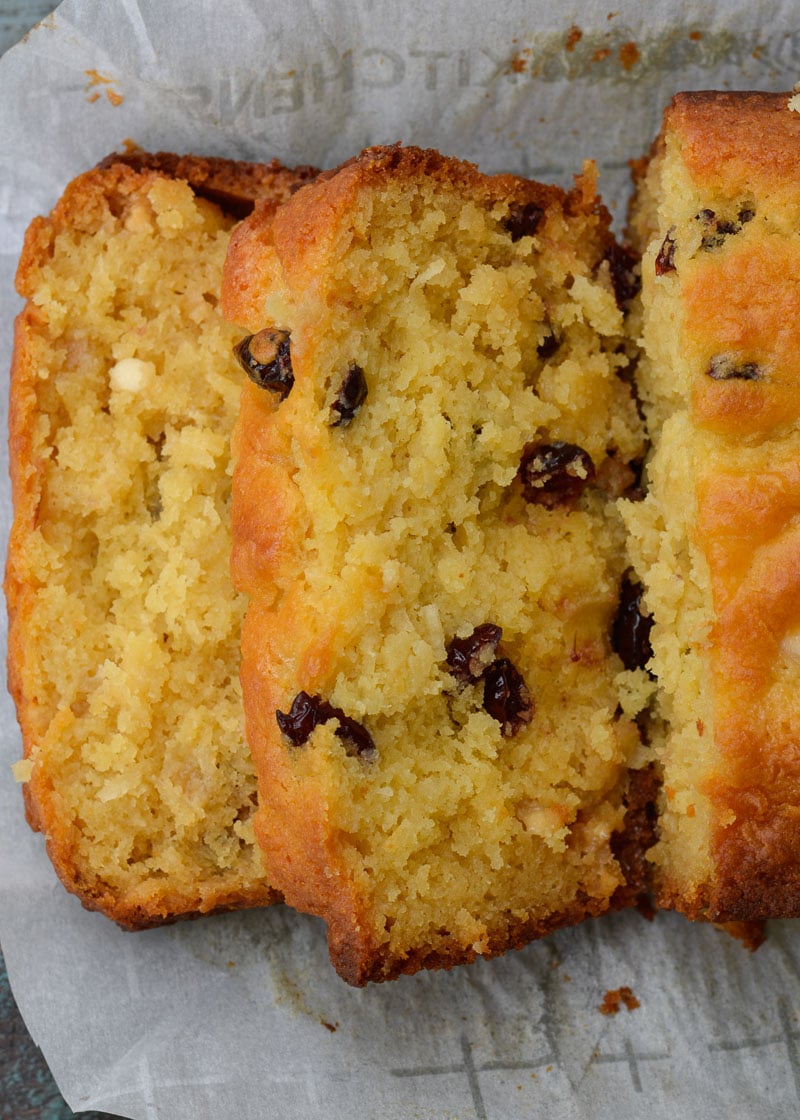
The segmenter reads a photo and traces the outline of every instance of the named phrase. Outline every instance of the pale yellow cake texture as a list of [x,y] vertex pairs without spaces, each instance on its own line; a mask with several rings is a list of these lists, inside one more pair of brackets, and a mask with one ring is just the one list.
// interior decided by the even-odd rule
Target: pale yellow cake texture
[[[378,149],[318,188],[303,189],[279,214],[268,237],[256,218],[241,227],[225,270],[226,313],[250,332],[271,326],[290,331],[295,386],[279,405],[262,388],[246,385],[236,445],[233,571],[251,599],[243,638],[243,678],[249,737],[262,784],[256,827],[271,877],[294,905],[326,917],[334,963],[354,983],[496,953],[565,922],[606,909],[625,879],[611,840],[623,826],[628,769],[643,761],[634,719],[645,674],[624,672],[609,640],[625,561],[623,526],[614,506],[618,471],[643,454],[642,430],[628,384],[623,315],[615,300],[590,173],[565,203],[546,194],[547,217],[536,234],[513,241],[507,230],[510,188],[428,153],[393,156]],[[503,627],[499,653],[520,669],[536,705],[532,721],[509,738],[482,705],[483,681],[459,688],[445,663],[448,644],[488,621]],[[574,504],[552,510],[525,501],[517,476],[523,449],[536,440],[574,442],[591,454],[601,480]],[[300,690],[323,697],[367,728],[377,748],[374,760],[346,755],[333,720],[318,726],[304,746],[288,746],[275,722]],[[365,371],[368,397],[349,425],[329,426],[341,375],[354,362]],[[550,359],[536,353],[553,329],[562,343]],[[629,712],[618,708],[626,680]],[[269,276],[269,291],[248,279]]]
[[182,182],[118,167],[88,174],[72,184],[52,219],[33,224],[18,281],[29,302],[19,321],[12,393],[12,443],[19,508],[12,536],[6,584],[12,620],[10,673],[25,738],[30,821],[45,832],[52,860],[70,890],[124,924],[140,925],[221,906],[258,904],[271,898],[252,830],[257,785],[244,737],[239,671],[239,638],[244,601],[231,585],[229,570],[230,436],[238,406],[240,376],[230,358],[237,334],[217,309],[221,270],[233,221]]

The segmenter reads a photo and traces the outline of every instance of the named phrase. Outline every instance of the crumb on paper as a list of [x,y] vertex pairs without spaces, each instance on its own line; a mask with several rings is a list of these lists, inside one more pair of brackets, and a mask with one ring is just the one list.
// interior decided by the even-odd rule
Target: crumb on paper
[[99,85],[106,85],[113,84],[114,80],[113,78],[103,74],[95,69],[89,69],[84,71],[84,72],[89,79],[88,88]]
[[583,38],[583,30],[578,26],[573,24],[570,28],[566,38],[565,49],[570,52],[573,51],[576,45]]
[[623,69],[627,71],[633,68],[640,59],[640,52],[637,45],[634,41],[629,41],[621,45],[619,49],[619,58]]
[[321,1019],[320,1021],[321,1025],[325,1027],[329,1032],[334,1033],[337,1031],[339,1025],[338,1022],[334,1023]]
[[531,53],[531,48],[526,48],[517,52],[511,59],[506,73],[523,73],[527,64],[527,59]]
[[610,48],[606,47],[607,48],[601,48],[595,51],[591,57],[591,62],[599,62],[604,61],[609,58],[612,52]]
[[635,996],[631,988],[627,986],[623,986],[618,989],[606,991],[603,1001],[599,1009],[602,1014],[607,1015],[616,1015],[620,1010],[622,1004],[630,1012],[640,1007],[640,1002]]
[[109,103],[116,108],[124,101],[123,95],[114,87],[117,82],[115,78],[102,73],[95,69],[88,69],[84,71],[89,80],[85,89],[87,95],[86,100],[90,103],[97,102],[104,92]]
[[19,783],[24,783],[31,779],[33,763],[31,759],[23,759],[18,761],[11,766],[12,771],[15,781]]
[[702,40],[703,36],[702,32],[697,29],[693,29],[689,34],[689,39],[693,41],[698,41]]
[[138,143],[131,138],[125,138],[122,142],[122,149],[125,155],[131,155],[145,150]]

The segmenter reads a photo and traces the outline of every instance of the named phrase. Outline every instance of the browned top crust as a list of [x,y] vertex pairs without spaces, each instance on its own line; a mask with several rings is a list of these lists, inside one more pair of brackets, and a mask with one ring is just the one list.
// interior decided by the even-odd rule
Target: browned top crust
[[706,214],[732,224],[737,235],[704,245],[677,272],[682,325],[681,353],[690,371],[690,417],[709,440],[705,462],[699,463],[697,539],[708,559],[716,620],[710,637],[709,658],[713,688],[715,762],[710,768],[706,789],[712,805],[711,850],[715,872],[696,900],[677,899],[679,906],[721,921],[800,916],[800,714],[796,693],[797,634],[800,629],[800,476],[797,465],[800,412],[800,253],[796,238],[800,208],[797,173],[800,156],[800,114],[788,108],[790,93],[703,92],[678,94],[667,109],[657,151],[671,153],[689,175],[688,197],[661,199],[690,223]]
[[[800,152],[800,113],[788,109],[789,94],[707,92],[677,95],[665,114],[663,135],[679,145],[681,160],[710,209],[747,207],[755,216],[753,227],[781,237],[763,237],[741,251],[720,255],[707,254],[684,290],[687,356],[702,373],[694,380],[692,404],[697,423],[724,436],[739,438],[764,433],[800,418],[800,349],[790,325],[797,322],[800,305],[797,284],[788,281],[800,275],[800,248],[784,235],[782,224],[800,218],[800,197],[795,186]],[[736,379],[723,380],[705,375],[710,363],[720,354],[740,355],[767,374],[756,384]]]
[[306,165],[291,169],[285,167],[277,160],[261,164],[215,157],[203,157],[192,155],[178,155],[168,152],[150,153],[140,149],[124,153],[111,153],[98,166],[102,169],[118,164],[130,167],[136,171],[154,171],[172,178],[185,180],[197,195],[215,203],[225,212],[236,218],[243,218],[250,214],[257,200],[267,200],[274,206],[279,205],[304,183],[313,179],[318,173],[316,168]]
[[596,174],[590,164],[570,192],[508,174],[486,176],[473,164],[443,156],[439,151],[397,145],[372,147],[334,169],[321,174],[297,192],[277,212],[258,203],[252,215],[233,233],[223,280],[222,310],[228,320],[253,330],[259,329],[262,316],[256,299],[266,279],[262,272],[265,245],[276,244],[284,277],[291,288],[330,255],[337,219],[350,207],[357,193],[372,184],[378,184],[388,175],[409,181],[421,175],[436,183],[446,184],[468,197],[489,203],[502,198],[515,206],[561,207],[568,216],[587,212],[597,216],[609,249],[613,242],[608,211],[596,196]]
[[797,160],[800,149],[800,113],[787,109],[790,93],[704,91],[677,94],[664,114],[664,133],[674,133],[680,138],[682,157],[686,167],[699,185],[713,187],[723,193],[748,189],[757,194],[767,191],[784,199],[796,199]]

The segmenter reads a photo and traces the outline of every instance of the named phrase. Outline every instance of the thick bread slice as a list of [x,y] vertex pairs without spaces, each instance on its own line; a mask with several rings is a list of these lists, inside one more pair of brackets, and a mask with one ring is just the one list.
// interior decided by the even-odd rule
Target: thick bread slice
[[655,742],[663,784],[659,813],[659,841],[651,852],[659,904],[718,921],[800,916],[800,327],[800,191],[796,173],[800,154],[800,114],[787,108],[789,96],[758,93],[691,93],[677,96],[665,113],[662,131],[642,176],[632,216],[632,228],[644,256],[642,300],[644,356],[637,375],[654,441],[647,500],[626,512],[635,564],[645,584],[645,605],[654,618],[652,668],[659,682],[658,707],[663,727]]
[[614,295],[629,296],[625,257],[613,241],[590,167],[569,194],[510,176],[486,177],[470,165],[416,149],[374,149],[294,195],[275,215],[258,208],[232,238],[223,287],[224,313],[255,336],[241,350],[256,382],[245,385],[235,445],[233,573],[251,599],[243,634],[243,684],[248,734],[261,784],[256,829],[272,879],[294,906],[325,917],[334,965],[354,985],[497,954],[557,927],[630,901],[624,828],[644,806],[641,783],[629,801],[629,770],[644,761],[633,715],[647,690],[641,670],[626,672],[610,640],[624,568],[624,536],[613,498],[632,484],[644,437],[628,384],[622,312]]
[[65,885],[91,907],[130,927],[142,927],[214,909],[261,905],[277,897],[265,877],[251,827],[257,788],[243,737],[238,650],[242,605],[229,580],[229,439],[237,406],[240,378],[230,351],[237,335],[217,311],[221,269],[234,218],[195,193],[188,183],[226,191],[240,213],[259,199],[270,209],[311,174],[279,167],[136,152],[123,163],[117,156],[72,182],[49,218],[37,218],[28,230],[16,282],[27,303],[17,321],[11,385],[10,450],[14,511],[5,584],[10,619],[9,680],[22,728],[26,762],[19,764],[30,824],[44,833],[52,862]]

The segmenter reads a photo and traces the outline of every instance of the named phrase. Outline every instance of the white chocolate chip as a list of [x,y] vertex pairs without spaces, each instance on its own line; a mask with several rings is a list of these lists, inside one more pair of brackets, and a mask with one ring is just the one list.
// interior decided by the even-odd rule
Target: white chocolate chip
[[781,651],[787,656],[794,659],[800,659],[800,631],[796,630],[787,633],[784,637],[781,643]]
[[516,808],[516,817],[527,831],[543,837],[555,834],[561,830],[565,823],[563,810],[556,807],[543,807],[524,799]]
[[23,783],[29,781],[32,775],[33,761],[30,759],[22,759],[13,764],[11,768],[15,781],[19,783]]
[[143,388],[150,376],[153,367],[151,363],[135,358],[124,358],[117,362],[110,370],[109,377],[112,389],[130,392],[138,392]]

